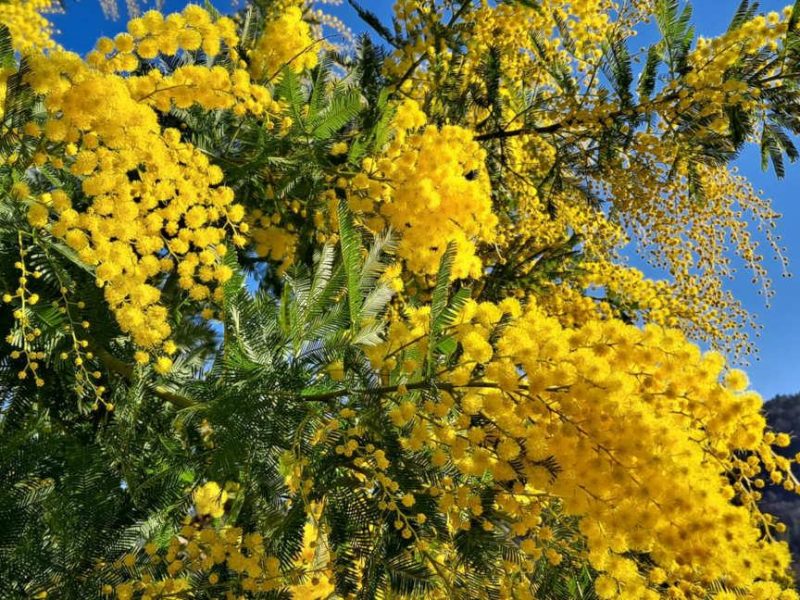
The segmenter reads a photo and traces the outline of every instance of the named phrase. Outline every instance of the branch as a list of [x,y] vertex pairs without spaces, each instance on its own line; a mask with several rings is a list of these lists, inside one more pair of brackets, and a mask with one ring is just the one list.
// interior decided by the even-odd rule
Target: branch
[[569,125],[574,122],[574,119],[569,119],[565,121],[546,126],[536,127],[526,127],[510,130],[499,130],[480,135],[473,137],[477,141],[482,141],[496,139],[501,139],[523,135],[549,133],[553,133],[564,127]]
[[[93,345],[93,349],[96,355],[106,368],[122,376],[130,382],[134,382],[135,374],[133,366],[119,359],[114,356],[104,348]],[[171,391],[163,386],[157,385],[150,385],[149,388],[152,393],[159,398],[168,402],[181,409],[190,407],[196,404],[194,400]]]
[[[537,126],[523,127],[511,130],[498,130],[478,135],[473,138],[477,141],[483,141],[495,139],[503,139],[522,135],[554,133],[566,127],[576,124],[580,124],[580,120],[573,115],[568,117],[563,121],[544,126]],[[604,118],[610,118],[615,119],[621,117],[640,117],[644,110],[649,107],[650,111],[655,112],[659,111],[659,105],[667,103],[678,98],[678,92],[671,92],[661,97],[626,109],[614,111],[607,114]]]
[[[416,70],[427,58],[426,53],[422,53],[420,56],[394,84],[394,87],[399,90],[403,83],[413,75]],[[447,30],[451,28],[451,27],[466,10],[470,6],[470,2],[463,2],[457,12],[454,12],[446,25],[442,29]],[[434,34],[438,42],[439,37],[438,32],[434,29]],[[348,0],[351,4],[353,0]]]
[[[359,394],[372,395],[378,395],[397,392],[400,387],[404,386],[406,390],[435,389],[451,392],[461,388],[501,389],[499,384],[491,382],[475,381],[460,385],[448,383],[423,380],[406,384],[398,384],[368,389],[362,389],[354,390],[342,389],[314,395],[300,395],[301,400],[312,402],[324,402],[346,396]],[[551,386],[545,389],[550,392],[562,391],[568,387],[564,386]],[[528,390],[528,386],[523,384],[517,387],[522,390]]]

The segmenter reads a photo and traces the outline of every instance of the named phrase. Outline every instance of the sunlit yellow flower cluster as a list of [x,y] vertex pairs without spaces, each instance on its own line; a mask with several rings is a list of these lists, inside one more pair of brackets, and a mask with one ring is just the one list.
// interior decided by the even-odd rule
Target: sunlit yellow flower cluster
[[[165,309],[159,305],[160,291],[149,282],[160,273],[173,270],[180,259],[181,284],[195,300],[205,300],[213,294],[209,284],[226,280],[230,273],[216,266],[224,252],[222,224],[239,222],[244,212],[232,204],[234,194],[226,187],[209,187],[221,182],[222,172],[195,149],[181,141],[178,130],[160,130],[154,111],[134,100],[122,79],[85,70],[76,56],[59,54],[33,61],[29,81],[36,90],[46,95],[51,117],[43,126],[44,133],[52,142],[63,142],[75,148],[67,168],[82,179],[82,191],[92,201],[88,207],[75,206],[65,193],[55,190],[51,206],[56,216],[51,232],[65,240],[85,263],[96,267],[97,279],[123,330],[130,333],[139,346],[153,347],[170,336]],[[45,225],[37,215],[32,224]],[[58,79],[64,84],[53,87]]]
[[609,182],[614,203],[620,210],[620,217],[635,234],[642,245],[644,254],[658,267],[673,274],[675,293],[693,315],[684,329],[695,338],[709,341],[726,337],[741,349],[749,350],[741,333],[743,324],[752,325],[752,319],[724,287],[724,281],[732,276],[735,268],[726,253],[731,245],[750,270],[755,281],[763,286],[766,297],[771,296],[763,255],[755,236],[748,226],[748,221],[767,237],[774,253],[783,260],[778,241],[773,235],[777,214],[767,201],[758,194],[747,180],[723,167],[711,168],[700,165],[697,169],[703,192],[703,199],[697,199],[690,194],[684,180],[668,180],[663,152],[674,152],[656,137],[643,135],[635,147],[639,151],[638,162],[618,171]]
[[788,21],[792,11],[788,4],[781,12],[771,12],[764,15],[757,15],[745,21],[738,27],[726,32],[711,40],[700,37],[696,48],[691,52],[689,59],[694,69],[685,82],[710,100],[720,100],[720,95],[737,94],[743,101],[748,97],[741,92],[747,87],[738,88],[738,82],[730,80],[726,81],[725,71],[736,62],[747,56],[751,56],[765,49],[775,51],[787,31]]
[[[453,61],[453,48],[446,47],[435,31],[441,15],[425,3],[409,0],[400,0],[394,4],[395,18],[412,40],[394,51],[386,68],[393,74],[399,75],[413,71],[411,79],[431,85],[441,84],[456,73],[463,77],[463,83],[484,86],[485,81],[480,74],[481,63],[491,51],[496,54],[507,77],[501,84],[524,81],[528,86],[551,85],[555,82],[546,65],[551,60],[576,60],[591,64],[599,62],[602,44],[616,27],[629,28],[648,12],[650,0],[621,3],[610,0],[550,0],[547,10],[522,3],[493,3],[483,0],[465,14],[464,23],[470,33],[464,38],[469,47],[466,61]],[[572,42],[568,47],[560,41],[561,27]],[[414,86],[413,94],[425,93],[426,86]],[[413,68],[426,60],[432,66],[428,69]],[[539,34],[536,48],[532,44],[532,31]]]
[[117,35],[115,39],[103,38],[99,40],[94,53],[90,53],[87,59],[91,64],[102,62],[106,55],[116,51],[120,57],[107,68],[119,71],[132,71],[124,67],[127,54],[134,53],[142,60],[154,59],[159,53],[165,55],[176,55],[179,50],[194,51],[200,50],[211,58],[219,54],[223,44],[233,48],[239,40],[232,19],[225,17],[214,20],[206,10],[196,5],[190,5],[181,13],[175,13],[165,16],[157,11],[149,11],[139,18],[135,18],[128,23],[128,32]]
[[494,241],[497,219],[492,211],[489,179],[484,162],[486,154],[473,139],[470,131],[457,126],[429,127],[416,133],[407,130],[416,130],[425,125],[425,117],[414,101],[408,101],[399,107],[395,120],[399,135],[378,161],[368,161],[366,172],[356,176],[352,182],[355,198],[351,199],[351,207],[367,213],[376,212],[381,218],[368,223],[380,231],[384,222],[402,235],[397,254],[405,260],[408,270],[421,276],[435,273],[448,243],[455,243],[457,252],[452,275],[457,278],[482,276],[482,264],[477,254],[476,243]]
[[14,49],[24,53],[28,53],[33,51],[54,48],[56,43],[52,40],[53,26],[41,13],[52,8],[53,4],[50,0],[12,0],[7,2],[0,3],[0,23],[7,26],[11,35]]
[[[16,374],[21,381],[32,376],[37,387],[44,386],[44,381],[37,373],[40,365],[39,361],[47,356],[37,345],[42,332],[33,322],[28,311],[39,302],[39,295],[31,290],[31,284],[43,274],[39,271],[29,272],[26,264],[24,250],[13,266],[20,272],[18,279],[19,287],[12,293],[3,294],[2,299],[5,304],[14,304],[19,307],[14,310],[13,315],[18,327],[18,333],[9,333],[6,337],[6,342],[20,349],[11,352],[11,359],[25,358],[25,366]],[[18,194],[23,194],[27,192],[27,185],[18,183],[14,190]]]
[[593,286],[604,287],[608,298],[618,304],[612,311],[618,317],[623,317],[627,308],[631,315],[643,316],[646,321],[665,326],[674,327],[685,325],[687,329],[695,325],[698,320],[692,311],[666,280],[656,281],[645,278],[642,272],[634,268],[626,267],[603,261],[588,261],[585,265],[585,285],[588,289]]
[[271,216],[265,214],[260,210],[256,209],[248,215],[248,222],[252,228],[250,236],[254,244],[254,250],[260,256],[269,258],[281,264],[281,269],[285,269],[293,262],[297,239],[297,235],[286,228],[280,226],[280,214],[275,214]]
[[[549,76],[545,69],[535,68],[537,57],[528,51],[530,31],[542,31],[556,26],[549,11],[540,11],[532,7],[523,7],[505,3],[495,7],[483,2],[481,8],[471,13],[468,18],[468,22],[472,29],[472,34],[469,39],[475,58],[486,55],[492,49],[498,53],[504,72],[508,74],[509,79],[515,80],[524,77],[536,77],[529,83],[533,85],[549,82]],[[472,79],[478,81],[482,78],[478,75],[479,62],[476,60],[467,66]],[[548,40],[544,42],[553,56],[557,50],[554,42]]]
[[128,78],[132,96],[144,104],[152,106],[161,112],[167,112],[173,106],[180,109],[185,109],[197,104],[209,110],[228,109],[239,115],[247,113],[262,115],[268,110],[274,110],[276,106],[267,90],[260,86],[253,85],[247,72],[242,69],[235,69],[232,73],[222,67],[217,66],[210,68],[204,66],[193,65],[178,68],[171,75],[164,77],[156,70],[150,71],[148,75],[138,78]]
[[268,20],[264,27],[264,31],[249,56],[250,62],[250,71],[254,78],[271,78],[276,76],[286,66],[298,73],[307,68],[313,68],[317,63],[317,49],[308,23],[304,21],[301,8],[297,6],[289,6],[276,18]]
[[305,525],[303,549],[297,561],[299,573],[283,573],[279,559],[266,553],[264,536],[256,532],[247,532],[219,521],[225,514],[224,505],[228,498],[228,489],[237,490],[236,484],[226,484],[224,490],[217,482],[211,481],[196,488],[193,496],[197,518],[187,518],[177,534],[163,547],[152,541],[145,544],[141,551],[125,554],[113,566],[126,579],[123,583],[103,585],[103,592],[120,600],[130,600],[136,598],[173,597],[189,592],[194,588],[214,588],[219,582],[224,581],[230,594],[235,590],[245,594],[261,593],[288,587],[293,597],[299,600],[323,600],[334,590],[325,569],[328,555],[322,555],[322,568],[316,568],[321,547],[317,528],[310,522]]
[[[691,110],[710,121],[709,134],[728,134],[730,120],[720,107],[737,103],[744,111],[759,110],[764,96],[748,84],[730,77],[730,68],[739,61],[750,59],[759,52],[775,52],[786,33],[790,9],[754,17],[714,40],[700,39],[687,58],[692,69],[683,80],[667,85],[635,110],[657,113],[652,129],[636,132],[626,152],[606,163],[585,189],[581,180],[561,182],[558,190],[550,189],[548,159],[530,162],[527,158],[541,153],[523,151],[520,139],[540,140],[533,134],[500,142],[506,176],[502,184],[515,191],[514,211],[508,228],[497,237],[498,247],[515,253],[524,246],[526,255],[514,258],[531,269],[566,239],[565,231],[577,232],[599,263],[616,262],[618,249],[628,241],[627,230],[644,258],[673,279],[669,295],[674,298],[672,309],[659,309],[690,336],[743,355],[753,350],[744,330],[755,327],[753,319],[722,284],[733,272],[726,250],[730,243],[769,298],[770,283],[763,266],[765,255],[757,250],[757,232],[763,232],[772,252],[782,260],[778,241],[771,234],[776,215],[766,200],[729,166],[690,165],[690,155],[697,140],[677,127],[681,114]],[[535,123],[542,128],[557,126],[560,136],[599,135],[623,107],[598,94],[601,40],[627,33],[652,14],[651,2],[550,2],[547,12],[520,3],[482,4],[464,15],[469,53],[455,62],[452,55],[458,49],[444,47],[434,31],[441,18],[426,5],[411,1],[397,2],[395,14],[412,40],[394,52],[387,71],[406,80],[402,90],[422,102],[435,89],[450,86],[453,79],[485,91],[487,61],[497,60],[499,93],[504,103],[500,122],[508,129],[524,128],[529,119],[525,106],[530,88],[535,88],[538,101],[548,107],[538,112]],[[560,79],[548,65],[583,61],[574,78]],[[768,86],[780,86],[781,61],[772,61],[762,75]],[[479,106],[472,106],[467,118],[475,124],[484,123],[493,116]],[[435,116],[442,108],[433,101],[426,108]],[[596,204],[602,200],[614,208],[598,210]],[[573,282],[577,288],[586,282],[580,278]],[[502,227],[507,226],[503,214],[498,215]],[[594,285],[609,284],[595,277]],[[634,293],[640,298],[651,292]]]
[[195,507],[198,515],[203,516],[209,516],[213,518],[220,518],[224,513],[224,505],[228,498],[228,492],[220,488],[218,483],[211,481],[196,489],[193,496]]
[[[641,330],[617,320],[593,320],[574,328],[565,328],[530,300],[524,310],[517,302],[467,304],[454,333],[462,350],[458,366],[444,377],[451,386],[438,403],[399,403],[396,424],[407,427],[406,446],[452,463],[464,476],[484,477],[488,472],[498,484],[514,483],[514,494],[500,501],[517,521],[516,535],[529,535],[538,549],[540,537],[529,518],[557,497],[567,513],[582,515],[581,532],[587,539],[591,564],[612,579],[620,591],[602,597],[659,598],[639,565],[627,557],[627,553],[649,553],[659,571],[658,582],[699,591],[716,582],[757,590],[761,584],[783,576],[789,560],[787,547],[771,541],[775,525],[755,506],[763,476],[797,490],[788,460],[778,456],[772,448],[789,442],[766,433],[759,395],[746,390],[748,381],[737,371],[726,372],[721,354],[703,354],[677,331],[650,325]],[[378,368],[410,378],[418,377],[429,320],[429,308],[423,307],[392,323],[387,345],[369,350]],[[479,514],[447,493],[436,497],[456,528]],[[565,470],[554,475],[545,467],[550,456]],[[492,342],[504,313],[513,319]],[[486,419],[476,431],[474,416]]]
[[[19,286],[15,291],[2,294],[2,302],[16,306],[13,314],[17,327],[4,338],[6,342],[17,349],[11,351],[10,359],[25,359],[24,365],[16,374],[21,381],[31,378],[37,387],[43,387],[45,382],[40,373],[41,361],[48,358],[47,347],[49,342],[42,338],[42,331],[33,317],[33,311],[39,306],[40,294],[35,291],[44,273],[38,269],[30,270],[27,264],[27,252],[23,249],[14,265],[20,274],[18,280]],[[68,324],[65,331],[72,352],[61,352],[57,358],[61,362],[69,360],[74,371],[75,390],[80,397],[92,398],[96,409],[101,402],[110,412],[115,407],[103,398],[106,388],[99,383],[103,373],[96,370],[90,370],[89,366],[94,354],[85,335],[91,324],[79,314],[87,307],[83,301],[74,301],[69,296],[70,291],[59,278],[59,293],[62,303],[58,310],[66,317]],[[29,192],[28,185],[19,182],[13,189],[18,200],[24,200]],[[53,196],[44,194],[41,203],[33,202],[27,218],[31,219],[31,211],[37,206],[46,206]],[[18,232],[20,247],[24,246],[22,232]]]
[[[164,549],[152,542],[146,544],[142,552],[123,556],[116,566],[130,575],[128,581],[114,586],[107,584],[104,590],[120,600],[136,598],[168,596],[191,590],[198,576],[204,579],[203,585],[214,585],[222,578],[235,580],[238,590],[247,593],[265,592],[283,587],[279,559],[265,554],[263,537],[257,533],[245,533],[239,528],[215,524],[205,519],[188,521]],[[227,494],[214,482],[208,482],[195,492],[196,511],[199,516],[221,517],[224,513],[222,505]],[[145,573],[138,577],[130,577],[146,566],[163,573],[161,577]]]
[[[136,70],[142,60],[147,61],[159,55],[173,56],[182,52],[201,52],[209,58],[215,57],[225,50],[233,60],[237,57],[235,49],[239,41],[234,22],[226,16],[213,20],[207,11],[191,4],[181,13],[173,13],[165,17],[156,11],[148,11],[143,17],[132,20],[128,25],[128,32],[119,34],[114,39],[102,38],[98,41],[95,50],[87,56],[87,63],[103,73],[130,73]],[[249,113],[261,115],[270,110],[277,110],[267,89],[252,83],[246,69],[194,64],[178,67],[165,77],[159,69],[151,69],[145,76],[133,76],[124,78],[133,98],[154,108],[160,112],[167,112],[173,107],[185,109],[198,104],[208,110],[231,109],[238,115]]]
[[[89,67],[74,54],[61,52],[32,57],[27,82],[45,98],[49,117],[41,126],[44,136],[53,143],[64,144],[65,157],[51,157],[51,163],[82,179],[82,190],[91,203],[75,203],[60,190],[53,191],[49,205],[33,203],[28,218],[34,227],[49,226],[53,234],[64,239],[85,263],[96,268],[97,279],[122,328],[141,348],[156,348],[171,335],[166,308],[160,305],[160,291],[154,283],[162,273],[177,271],[180,285],[194,301],[203,302],[218,299],[218,286],[231,278],[232,270],[220,262],[227,250],[226,239],[244,216],[243,208],[233,203],[233,191],[222,185],[222,171],[191,145],[182,141],[178,130],[160,128],[156,112],[199,105],[209,109],[231,109],[263,114],[273,102],[267,89],[251,85],[247,71],[195,65],[181,67],[167,77],[154,69],[144,76],[125,78],[115,74],[136,51],[143,59],[141,48],[154,43],[154,52],[169,53],[197,49],[208,39],[204,52],[219,52],[221,41],[232,45],[237,39],[230,20],[213,21],[205,10],[190,6],[182,13],[165,18],[154,11],[128,25],[131,33],[98,43],[96,67]],[[28,133],[35,136],[39,126],[31,123]]]
[[292,597],[298,600],[302,599],[313,600],[324,600],[336,592],[333,583],[333,575],[328,565],[330,556],[319,529],[313,522],[309,521],[303,527],[303,545],[302,550],[295,562],[296,567],[306,576],[305,582],[293,584],[289,587]]
[[[591,567],[597,597],[627,600],[798,599],[788,587],[789,549],[775,538],[785,527],[758,509],[762,489],[771,484],[799,493],[792,460],[779,455],[790,437],[768,431],[758,395],[717,350],[704,352],[690,340],[749,350],[742,328],[752,320],[723,285],[734,273],[731,248],[770,294],[753,222],[780,258],[779,241],[770,234],[778,214],[727,162],[702,161],[699,138],[728,135],[731,121],[721,106],[765,112],[761,91],[728,76],[739,61],[779,49],[790,11],[754,18],[689,52],[687,75],[639,99],[612,99],[599,74],[605,43],[628,33],[653,10],[650,1],[555,0],[544,10],[521,3],[479,1],[443,18],[437,2],[397,1],[395,49],[381,72],[393,85],[371,106],[359,95],[354,110],[317,138],[303,127],[332,84],[310,85],[305,72],[318,64],[317,35],[304,2],[289,0],[268,5],[254,41],[240,40],[235,21],[194,6],[168,16],[150,10],[113,39],[103,37],[85,59],[54,48],[36,1],[0,5],[0,22],[9,24],[17,50],[27,54],[24,80],[40,104],[12,133],[24,142],[20,156],[3,156],[9,165],[28,160],[8,181],[10,214],[21,215],[13,283],[2,297],[16,323],[8,338],[18,378],[43,388],[42,361],[49,360],[34,313],[42,293],[25,246],[46,238],[92,275],[122,333],[131,341],[126,379],[167,375],[180,358],[171,307],[190,319],[224,314],[236,258],[265,261],[270,279],[297,263],[301,272],[321,244],[339,240],[339,210],[351,210],[364,240],[391,228],[397,238],[396,263],[380,272],[373,265],[354,290],[356,274],[325,265],[349,286],[326,297],[328,303],[348,302],[348,328],[359,326],[357,293],[377,279],[399,295],[383,312],[368,305],[381,342],[327,356],[327,338],[314,359],[313,387],[284,397],[308,412],[293,448],[285,451],[278,470],[286,488],[275,514],[303,503],[306,521],[302,542],[289,557],[269,555],[269,542],[226,510],[248,490],[209,481],[191,491],[192,509],[177,534],[121,557],[103,593],[122,599],[190,596],[200,588],[231,598],[287,589],[295,598],[322,599],[334,594],[336,578],[325,518],[327,494],[309,472],[318,451],[363,497],[388,531],[440,578],[427,597],[447,599],[449,574],[471,575],[459,552],[459,536],[470,530],[496,531],[514,549],[496,566],[498,593],[503,600],[535,598],[530,579],[540,564]],[[101,373],[86,366],[96,358],[73,289],[59,281],[54,306],[67,316],[70,351],[79,390],[102,397]],[[431,294],[448,245],[454,248],[449,280],[460,293],[458,307],[442,306],[442,285]],[[651,281],[620,258],[631,241],[640,255],[671,278]],[[396,475],[395,455],[418,462],[437,474],[415,483]],[[297,143],[311,165],[259,151]],[[202,140],[204,118],[235,134],[223,142]],[[674,125],[691,110],[708,124],[699,132]],[[319,328],[345,348],[340,318]],[[300,84],[288,92],[274,82],[286,66]],[[211,410],[200,427],[205,450],[213,451]],[[369,132],[358,131],[362,109],[378,122]],[[443,35],[449,17],[457,23],[458,36]],[[454,318],[441,327],[434,322],[451,308]],[[279,328],[293,328],[288,308]],[[376,414],[385,430],[374,437]],[[0,72],[0,86],[16,71]]]

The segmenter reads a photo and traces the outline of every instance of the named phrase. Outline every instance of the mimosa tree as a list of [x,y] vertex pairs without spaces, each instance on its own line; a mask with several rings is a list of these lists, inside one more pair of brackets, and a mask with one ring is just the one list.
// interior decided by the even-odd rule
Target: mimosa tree
[[[764,244],[784,269],[774,209],[731,164],[746,144],[755,144],[778,177],[798,154],[791,137],[800,131],[800,4],[765,16],[744,0],[726,32],[713,40],[695,36],[689,7],[674,0],[397,0],[391,24],[349,0],[371,33],[352,42],[340,21],[299,0],[261,0],[230,17],[192,4],[176,15],[149,11],[83,58],[55,45],[39,0],[0,3],[0,63],[4,102],[0,116],[0,331],[0,595],[16,598],[455,598],[794,599],[784,525],[759,509],[760,489],[769,483],[800,491],[791,460],[780,454],[790,437],[766,429],[760,398],[734,364],[753,350],[746,334],[754,320],[724,286],[742,264],[770,296]],[[635,251],[665,277],[651,280],[626,262]],[[659,30],[658,42],[640,49],[634,36],[647,27]]]

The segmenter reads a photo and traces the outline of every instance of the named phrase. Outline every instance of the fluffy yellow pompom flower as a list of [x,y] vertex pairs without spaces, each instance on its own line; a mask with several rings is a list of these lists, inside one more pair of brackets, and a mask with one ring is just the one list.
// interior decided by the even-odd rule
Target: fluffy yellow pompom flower
[[34,227],[40,228],[46,226],[48,222],[49,212],[46,206],[38,202],[35,202],[30,205],[27,215],[28,222]]
[[738,369],[732,369],[725,375],[725,385],[733,391],[742,391],[746,389],[749,384],[749,379],[746,373]]
[[224,513],[224,505],[228,498],[227,492],[221,489],[218,483],[210,481],[195,490],[193,498],[196,510],[198,515],[203,516],[209,515],[213,518],[220,518]]
[[331,155],[336,156],[342,155],[348,153],[348,143],[341,141],[343,142],[338,142],[333,144],[330,151]]
[[595,582],[595,591],[600,598],[607,599],[614,598],[618,592],[618,587],[616,582],[611,578],[605,575],[601,575]]
[[165,374],[169,372],[172,368],[173,362],[169,357],[165,356],[157,357],[154,368],[157,372],[161,374]]

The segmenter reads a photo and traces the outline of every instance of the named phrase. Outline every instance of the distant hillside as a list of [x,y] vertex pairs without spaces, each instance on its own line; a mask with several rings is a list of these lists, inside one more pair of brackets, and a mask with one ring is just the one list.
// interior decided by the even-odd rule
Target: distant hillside
[[765,408],[769,421],[771,427],[776,430],[783,431],[796,434],[793,443],[793,452],[800,450],[800,416],[800,393],[790,395],[779,395],[765,404]]
[[[788,526],[788,539],[795,561],[795,571],[800,582],[800,496],[786,491],[780,486],[772,486],[765,490],[762,506],[765,511],[780,517],[783,522]],[[765,404],[765,410],[769,424],[774,430],[792,434],[793,440],[789,448],[781,452],[788,456],[793,456],[800,451],[800,393],[792,395],[780,395]]]

